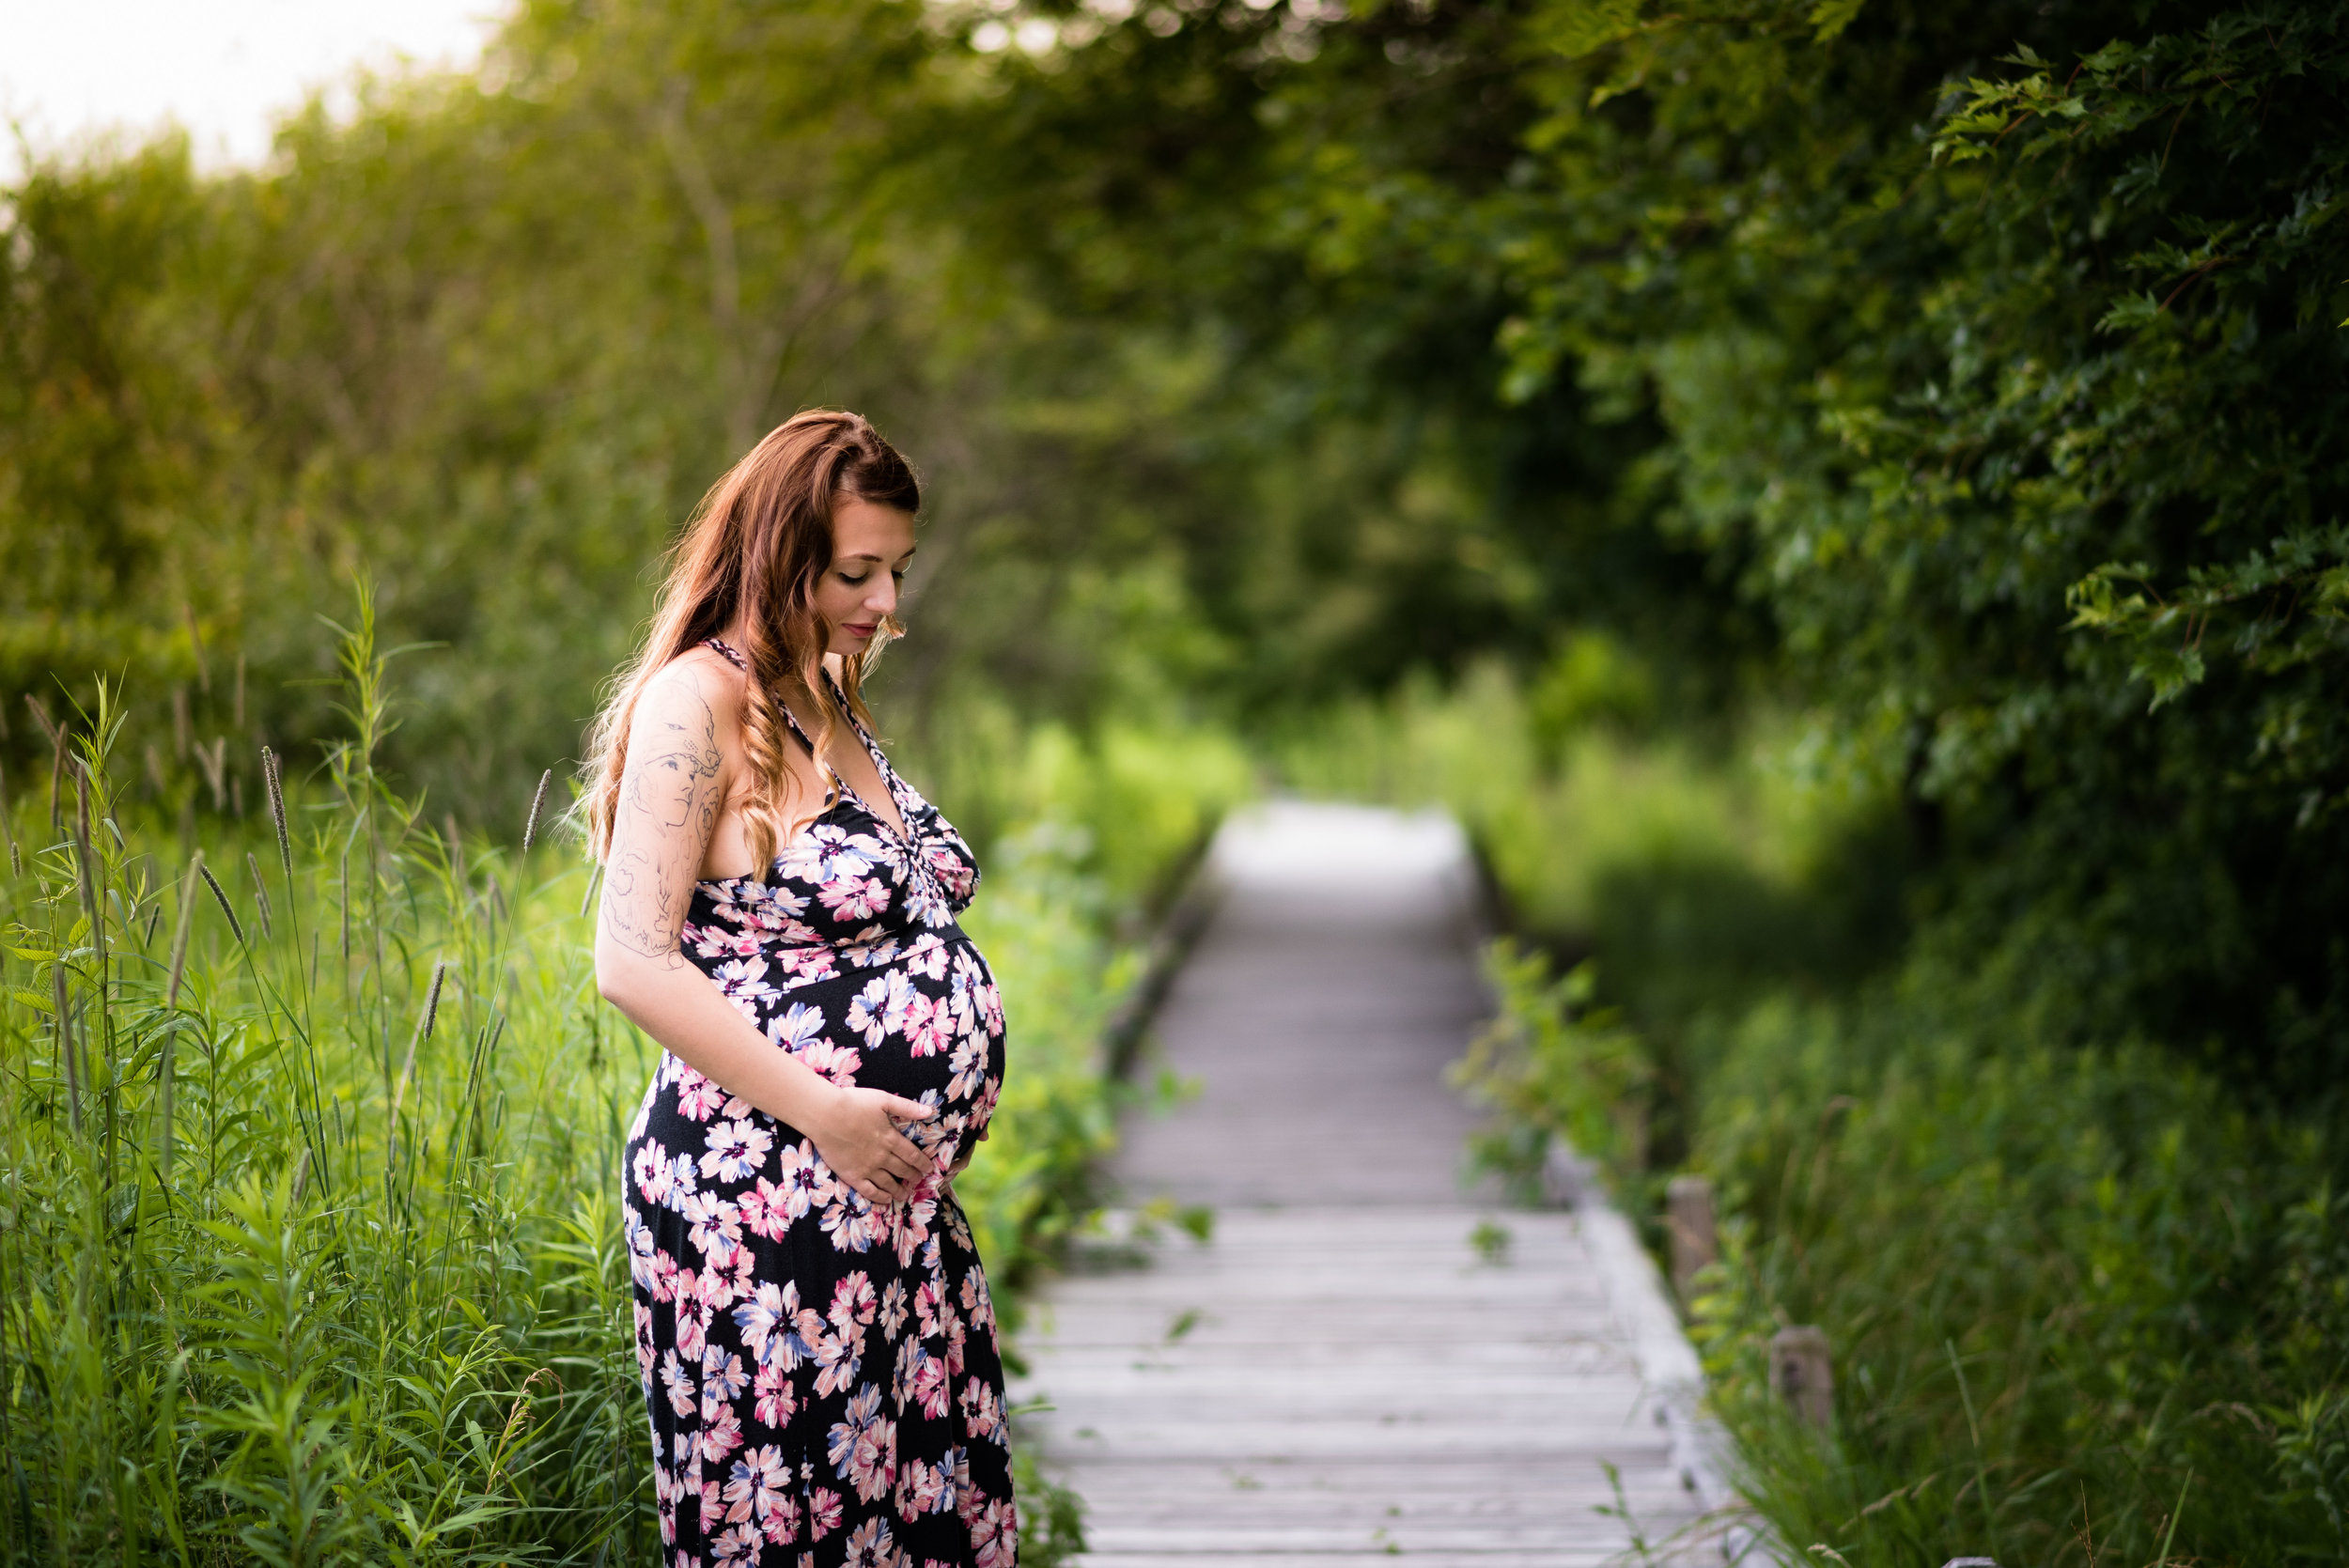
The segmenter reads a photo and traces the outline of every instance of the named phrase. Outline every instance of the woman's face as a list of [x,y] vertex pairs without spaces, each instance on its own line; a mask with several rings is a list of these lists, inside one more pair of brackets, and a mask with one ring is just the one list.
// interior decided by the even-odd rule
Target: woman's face
[[848,658],[859,657],[870,646],[882,620],[895,612],[901,582],[915,550],[912,517],[902,511],[861,500],[843,499],[834,505],[832,520],[833,551],[832,561],[818,581],[814,597],[815,609],[828,629],[827,652]]

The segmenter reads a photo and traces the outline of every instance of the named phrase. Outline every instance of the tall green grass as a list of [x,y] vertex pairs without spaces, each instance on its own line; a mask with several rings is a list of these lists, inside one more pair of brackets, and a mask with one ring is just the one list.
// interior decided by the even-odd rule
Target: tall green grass
[[[1600,721],[1545,736],[1534,699],[1489,671],[1453,693],[1422,691],[1335,721],[1352,743],[1316,755],[1330,732],[1299,741],[1290,776],[1451,805],[1476,834],[1521,930],[1488,960],[1501,1015],[1464,1075],[1496,1112],[1483,1153],[1522,1178],[1558,1138],[1600,1161],[1618,1198],[1658,1243],[1663,1183],[1682,1170],[1711,1176],[1725,1218],[1723,1260],[1703,1279],[1692,1321],[1746,1492],[1785,1543],[1823,1562],[1929,1568],[1960,1554],[2030,1565],[2349,1562],[2349,1203],[2341,1194],[2342,1148],[2329,1128],[2247,1099],[2197,1066],[2179,1042],[2066,1039],[1947,955],[1890,893],[1902,862],[1867,788],[1806,777],[1794,725],[1700,747]],[[1824,1435],[1798,1426],[1769,1393],[1770,1337],[1788,1322],[1823,1326],[1835,1351],[1835,1422]]]
[[[111,688],[70,734],[54,817],[45,791],[14,801],[0,908],[0,1561],[214,1563],[635,1561],[654,1550],[648,1471],[616,1212],[622,1132],[652,1065],[653,1047],[599,1001],[590,980],[586,869],[548,846],[550,806],[510,846],[462,836],[377,772],[376,749],[391,721],[385,666],[364,607],[342,648],[350,736],[270,788],[241,821],[214,822],[196,854],[122,778],[123,706]],[[1015,1281],[1082,1213],[1085,1169],[1111,1134],[1097,1035],[1134,967],[1112,936],[1119,905],[1080,828],[1054,827],[1057,801],[1032,797],[972,916],[1001,973],[1015,1033],[1010,1086],[990,1141],[959,1184],[998,1273]],[[1215,808],[1197,791],[1165,818]],[[1170,776],[1174,794],[1212,769]]]

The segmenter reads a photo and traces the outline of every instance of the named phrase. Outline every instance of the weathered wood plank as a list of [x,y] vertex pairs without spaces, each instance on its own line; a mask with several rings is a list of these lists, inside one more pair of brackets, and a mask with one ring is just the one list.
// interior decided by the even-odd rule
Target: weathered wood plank
[[1218,1208],[1212,1238],[1202,1244],[1169,1227],[1136,1242],[1118,1224],[1044,1293],[1018,1339],[1029,1369],[1014,1394],[1054,1406],[1021,1419],[1020,1435],[1087,1499],[1090,1568],[1383,1564],[1392,1558],[1476,1568],[1597,1568],[1629,1545],[1625,1508],[1652,1543],[1686,1525],[1696,1513],[1641,1373],[1646,1321],[1627,1332],[1610,1279],[1571,1215],[1508,1210],[1493,1191],[1457,1179],[1471,1114],[1444,1082],[1482,1009],[1467,912],[1470,883],[1458,833],[1443,821],[1339,808],[1284,808],[1229,825],[1217,849],[1226,897],[1171,990],[1156,1031],[1164,1065],[1199,1083],[1197,1097],[1172,1115],[1133,1124],[1114,1172],[1134,1204],[1162,1197]]

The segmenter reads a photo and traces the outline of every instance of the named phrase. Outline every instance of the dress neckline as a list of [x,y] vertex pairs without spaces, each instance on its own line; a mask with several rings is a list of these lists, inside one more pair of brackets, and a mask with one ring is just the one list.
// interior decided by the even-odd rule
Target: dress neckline
[[[885,833],[895,839],[908,853],[918,853],[912,831],[912,815],[898,794],[893,769],[847,701],[846,695],[828,668],[819,672],[869,757],[898,817],[905,823],[903,829],[888,819],[860,794],[845,776],[826,761],[787,704],[778,704],[788,727],[807,750],[822,776],[828,777],[836,795],[854,802]],[[747,661],[739,652],[718,636],[705,639],[703,644],[747,675]]]

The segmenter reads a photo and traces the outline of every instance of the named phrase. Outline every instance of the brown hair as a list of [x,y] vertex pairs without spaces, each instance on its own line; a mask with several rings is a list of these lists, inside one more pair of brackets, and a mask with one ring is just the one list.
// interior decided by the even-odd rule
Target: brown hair
[[[746,834],[762,877],[779,848],[784,808],[798,786],[786,760],[793,745],[783,700],[799,696],[821,717],[815,741],[818,777],[830,773],[822,757],[846,716],[826,683],[808,679],[826,651],[831,632],[814,611],[813,590],[832,558],[832,512],[839,499],[859,500],[913,514],[920,508],[919,481],[902,456],[862,416],[842,411],[804,411],[768,434],[708,489],[675,547],[647,637],[634,659],[615,676],[612,695],[591,731],[582,811],[592,853],[607,853],[634,707],[650,681],[674,660],[741,620],[747,677],[741,720],[745,753],[754,781],[744,812]],[[904,630],[892,616],[863,653],[844,662],[840,685],[854,717],[872,726],[860,687],[884,645]]]

